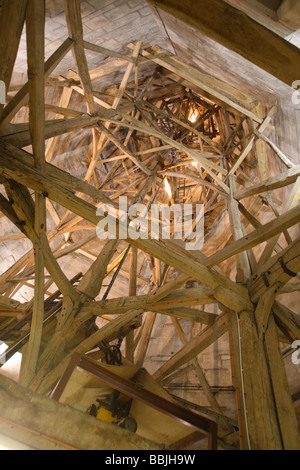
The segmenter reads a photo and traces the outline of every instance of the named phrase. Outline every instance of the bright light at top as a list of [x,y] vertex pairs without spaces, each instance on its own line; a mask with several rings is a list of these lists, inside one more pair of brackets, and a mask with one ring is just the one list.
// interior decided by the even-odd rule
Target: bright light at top
[[172,199],[172,193],[170,185],[166,177],[164,180],[165,186],[165,188],[170,199]]
[[199,114],[198,115],[198,111],[192,111],[189,116],[188,119],[190,122],[195,123],[197,119]]

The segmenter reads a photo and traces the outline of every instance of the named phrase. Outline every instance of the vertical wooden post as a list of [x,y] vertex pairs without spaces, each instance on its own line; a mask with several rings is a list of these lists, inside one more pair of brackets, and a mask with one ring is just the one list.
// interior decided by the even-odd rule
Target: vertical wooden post
[[[261,181],[263,181],[269,178],[270,176],[269,164],[268,159],[268,150],[267,145],[264,140],[260,139],[256,139],[256,151],[257,159],[258,171]],[[256,107],[255,106],[255,110],[257,114],[260,118],[263,118],[263,109],[261,103],[258,103]],[[268,127],[266,126],[265,126],[261,129],[262,126],[260,126],[260,131],[263,132],[264,128]],[[268,123],[269,125],[269,120]]]
[[268,369],[263,342],[258,336],[254,315],[249,312],[242,312],[239,317],[242,362],[244,378],[245,394],[245,416],[250,438],[250,450],[283,450],[283,446],[274,400],[273,392]]
[[[234,175],[229,175],[230,187],[230,193],[228,197],[228,209],[231,227],[233,235],[234,240],[239,240],[237,239],[243,238],[243,230],[238,206],[238,202],[234,199],[233,195],[236,189],[235,180],[236,179]],[[237,282],[246,283],[249,278],[251,274],[250,266],[248,256],[246,250],[237,255],[238,262],[237,275]]]
[[285,367],[283,361],[278,339],[275,321],[272,313],[271,313],[265,337],[266,351],[271,377],[278,418],[284,447],[284,450],[300,450],[300,437],[296,414],[287,379]]
[[240,450],[250,450],[249,431],[248,433],[245,399],[243,376],[243,371],[241,358],[239,330],[239,320],[236,313],[229,310],[228,313],[228,324],[231,360],[231,364],[233,385],[236,390],[238,417],[239,426],[240,446]]
[[[137,268],[137,249],[133,246],[130,253],[130,268],[129,291],[129,296],[133,296],[136,295],[136,290]],[[125,339],[125,356],[130,362],[134,363],[134,332],[132,329],[127,335]]]
[[[28,0],[26,20],[29,91],[29,123],[33,149],[35,167],[44,173],[45,169],[45,141],[44,137],[45,117],[44,80],[44,54],[45,20],[45,2],[40,0]],[[35,285],[32,320],[30,337],[22,363],[20,375],[20,383],[23,385],[28,385],[36,370],[39,355],[43,324],[44,314],[44,257],[39,244],[34,244],[35,268]],[[40,240],[46,233],[46,213],[45,198],[42,194],[35,193],[35,212],[34,231]]]
[[[0,17],[0,29],[2,38],[0,44],[0,79],[4,82],[6,90],[8,89],[10,83],[17,54],[26,14],[27,0],[4,0],[2,3]],[[0,103],[0,117],[3,109],[3,104]]]

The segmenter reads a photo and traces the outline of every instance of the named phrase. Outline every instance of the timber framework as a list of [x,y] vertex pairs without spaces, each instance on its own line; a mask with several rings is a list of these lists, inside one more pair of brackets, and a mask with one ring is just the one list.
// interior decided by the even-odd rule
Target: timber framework
[[[129,44],[125,55],[85,41],[79,0],[65,1],[65,11],[69,34],[53,54],[44,62],[45,6],[41,0],[3,0],[0,17],[0,29],[3,35],[0,58],[0,78],[6,85],[7,103],[0,106],[0,207],[2,220],[9,219],[13,229],[0,237],[2,243],[28,239],[32,246],[0,275],[0,340],[7,344],[6,361],[17,352],[23,353],[18,385],[24,392],[24,401],[51,399],[62,417],[64,412],[54,394],[71,365],[84,364],[99,376],[107,378],[101,364],[144,370],[153,330],[159,316],[168,316],[181,346],[151,373],[151,379],[163,389],[182,370],[191,367],[209,406],[174,401],[172,418],[184,417],[192,427],[185,437],[174,442],[156,442],[152,435],[153,446],[184,449],[208,444],[208,448],[263,449],[300,449],[298,418],[299,405],[290,392],[283,354],[300,338],[300,317],[284,303],[285,294],[299,294],[300,250],[300,168],[267,136],[277,112],[276,103],[268,108],[258,101],[155,44],[145,47],[142,40]],[[175,224],[172,220],[170,239],[137,237],[99,239],[95,229],[110,207],[118,215],[118,199],[125,196],[129,208],[135,204],[152,205],[203,205],[204,244],[201,250],[186,250],[186,238],[175,237]],[[200,355],[227,334],[233,388],[236,394],[236,420],[226,417],[201,364]],[[27,37],[28,81],[17,89],[10,84],[24,23]],[[139,395],[172,414],[167,404],[148,391],[143,394],[130,378],[117,379],[111,372],[110,383],[134,399]],[[11,418],[18,439],[31,443],[17,427],[25,425],[20,416],[10,418],[6,407],[0,404],[0,424],[5,435]],[[55,69],[70,51],[74,58],[74,68],[64,76],[55,74]],[[84,260],[83,269],[76,272],[64,268],[75,254]],[[99,67],[89,70],[86,51],[99,57]],[[25,302],[16,300],[24,287],[31,289],[32,297]],[[116,82],[102,87],[102,79],[116,74]],[[56,437],[54,428],[47,431],[63,448],[64,436]],[[7,384],[0,379],[0,394],[5,402]],[[147,448],[150,444],[141,437],[141,442],[128,444]],[[45,442],[40,436],[33,444],[42,449]],[[196,212],[191,212],[192,229],[197,225]],[[192,420],[201,415],[201,427]],[[161,227],[163,220],[151,220]],[[13,407],[14,401],[10,398],[7,405]],[[77,448],[74,442],[65,444]]]

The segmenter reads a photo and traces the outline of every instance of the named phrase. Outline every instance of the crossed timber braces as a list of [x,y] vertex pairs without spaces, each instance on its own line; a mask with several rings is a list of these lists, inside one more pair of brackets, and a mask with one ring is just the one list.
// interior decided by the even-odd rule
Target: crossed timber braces
[[[278,338],[278,327],[288,342],[300,336],[300,323],[297,315],[275,300],[295,273],[300,271],[300,237],[292,239],[288,229],[300,223],[300,165],[295,165],[264,134],[276,112],[276,106],[267,111],[243,93],[156,47],[145,49],[140,41],[133,45],[131,56],[125,56],[84,41],[79,0],[65,0],[65,7],[69,36],[44,64],[44,2],[37,0],[4,0],[0,17],[4,46],[0,58],[0,78],[5,82],[8,92],[24,21],[27,25],[28,81],[1,110],[0,127],[0,176],[6,195],[0,195],[0,209],[20,231],[18,237],[31,239],[34,248],[0,276],[1,304],[6,306],[0,326],[0,336],[13,346],[20,323],[30,314],[30,333],[21,368],[20,383],[44,395],[52,390],[66,368],[73,353],[87,354],[101,342],[115,339],[126,328],[126,359],[142,367],[157,312],[170,315],[183,346],[153,374],[159,382],[191,361],[213,411],[222,414],[196,357],[230,329],[232,342],[234,380],[240,395],[240,446],[244,449],[298,449],[300,440],[295,410],[289,390]],[[208,227],[212,228],[221,213],[229,216],[230,242],[212,254],[185,251],[183,242],[128,238],[125,242],[133,247],[130,259],[129,297],[95,301],[107,275],[119,263],[112,260],[121,240],[109,240],[76,286],[67,277],[56,260],[84,248],[96,235],[84,237],[72,245],[67,244],[70,235],[81,228],[82,220],[90,230],[99,223],[96,207],[106,204],[116,207],[115,198],[132,188],[134,192],[131,202],[149,200],[165,176],[171,178],[176,198],[182,204],[188,200],[204,203]],[[82,128],[91,130],[92,138],[87,157],[87,171],[83,180],[55,166],[55,153],[59,140]],[[104,74],[101,68],[89,72],[85,50],[117,58],[117,66],[126,66],[120,85],[101,94],[93,89],[93,82]],[[62,300],[45,347],[41,348],[45,332],[45,309],[44,294],[53,282],[58,287]],[[137,295],[137,252],[152,262],[153,284],[146,295]],[[50,75],[71,49],[78,70],[56,79]],[[17,303],[12,298],[34,273],[34,298],[27,305]],[[92,317],[118,314],[118,316],[84,339],[77,332],[87,329]],[[188,342],[177,318],[204,323],[207,327]],[[263,225],[243,201],[250,197],[257,214],[263,203],[277,216]],[[280,213],[275,209],[276,200],[273,191],[292,185],[292,190]],[[47,87],[62,87],[59,105],[45,104]],[[276,161],[286,169],[276,176],[270,177],[267,145]],[[237,272],[236,283],[221,270],[220,264],[233,259]],[[253,183],[247,172],[247,163],[254,157],[259,163],[258,182]],[[75,111],[68,106],[73,93],[86,103],[86,112]],[[222,312],[217,316],[190,307],[216,303]],[[149,62],[153,67],[153,74],[144,79],[139,79],[139,70]],[[12,122],[29,105],[29,123]],[[50,247],[53,241],[67,235],[56,251]],[[47,232],[48,216],[57,224],[54,230]],[[198,287],[181,289],[190,280],[197,281]],[[142,330],[135,336],[132,328],[139,328],[141,315],[144,319]],[[62,218],[58,216],[54,203],[66,210]],[[196,108],[196,122],[189,121],[189,112]],[[45,120],[46,112],[55,112],[57,119]],[[254,249],[265,242],[265,247],[260,257]],[[288,247],[279,245],[283,233]],[[245,230],[250,224],[255,228],[251,233]],[[146,139],[151,148],[141,146]],[[12,316],[12,308],[22,317]],[[177,276],[168,278],[173,269]],[[47,151],[44,140],[49,140]],[[47,269],[50,279],[44,277]]]

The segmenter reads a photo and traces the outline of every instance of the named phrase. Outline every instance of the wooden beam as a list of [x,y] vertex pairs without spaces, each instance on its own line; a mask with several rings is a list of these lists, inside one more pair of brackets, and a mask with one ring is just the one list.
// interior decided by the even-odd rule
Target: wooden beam
[[[129,288],[128,292],[129,296],[134,296],[137,292],[137,271],[138,253],[137,249],[133,247],[130,252],[130,258],[129,281]],[[134,330],[128,333],[125,339],[125,356],[130,362],[134,363]]]
[[251,446],[249,436],[249,431],[247,425],[247,412],[245,402],[244,375],[241,353],[241,342],[240,333],[239,316],[228,308],[227,313],[228,323],[229,343],[231,359],[231,366],[232,382],[236,392],[236,398],[238,414],[239,431],[240,441],[240,450],[249,450]]
[[258,336],[260,339],[264,338],[266,331],[268,327],[269,319],[271,312],[272,306],[274,302],[276,294],[277,287],[276,285],[266,290],[265,294],[259,298],[257,306],[255,310],[255,317],[257,326]]
[[135,364],[138,368],[143,366],[148,347],[149,346],[150,338],[153,328],[154,323],[157,315],[155,312],[147,312],[144,316],[144,322],[142,326],[142,331],[140,339],[136,349],[135,358]]
[[[68,108],[64,108],[64,107],[46,104],[45,103],[45,108],[46,112],[53,113],[55,113],[61,117],[79,117],[84,115],[84,113]],[[69,88],[65,87],[64,86],[63,90],[70,90]]]
[[297,274],[300,270],[300,237],[299,237],[294,241],[285,249],[270,259],[264,264],[259,266],[257,270],[248,283],[249,293],[253,302],[257,303],[258,299],[263,296],[267,289],[273,286],[277,286],[276,293],[280,293],[280,289],[292,278],[297,276]]
[[[20,221],[23,221],[23,229],[27,236],[32,242],[36,246],[41,250],[44,258],[45,265],[53,280],[64,294],[75,300],[78,296],[72,285],[61,269],[54,256],[50,248],[47,237],[44,230],[39,227],[39,223],[42,217],[38,216],[35,224],[35,206],[27,188],[18,184],[13,181],[9,181],[6,187],[13,199],[12,205]],[[43,207],[38,209],[43,211]]]
[[34,250],[35,256],[35,274],[34,297],[32,317],[32,321],[30,327],[30,334],[28,343],[22,355],[22,359],[19,380],[19,385],[27,386],[35,374],[40,350],[44,318],[44,292],[45,288],[44,281],[44,261],[43,254],[38,246],[36,245]]
[[[141,45],[141,41],[137,41],[133,51],[132,57],[133,61],[128,64],[120,85],[111,107],[113,109],[117,109],[120,103],[123,96],[132,71],[137,59],[140,52]],[[98,156],[102,153],[109,140],[105,139],[105,134],[102,134],[99,140],[97,147],[97,151],[94,152],[87,172],[85,178],[85,180],[89,182],[95,169],[98,160]],[[105,122],[104,125],[107,130],[111,127],[109,122]],[[125,141],[125,145],[127,145],[127,138]]]
[[277,176],[269,178],[263,182],[252,185],[244,189],[235,192],[234,195],[235,199],[239,200],[253,196],[259,194],[270,191],[287,186],[296,182],[297,179],[300,174],[300,165],[298,165],[284,172]]
[[45,25],[45,7],[44,3],[37,0],[28,0],[28,6],[26,19],[27,47],[28,73],[29,79],[28,83],[29,101],[29,125],[32,142],[34,159],[36,168],[44,172],[45,164],[45,120],[44,65],[44,53],[45,45],[44,41]]
[[[282,214],[289,210],[297,205],[300,198],[300,177],[298,177],[296,182],[290,194],[281,211]],[[279,234],[277,236],[269,240],[260,258],[259,263],[264,264],[271,256],[279,238]]]
[[[100,118],[87,116],[86,115],[80,117],[67,119],[69,120],[62,119],[47,121],[45,123],[45,139],[47,139],[87,127],[96,127],[99,119]],[[4,131],[5,132],[10,132],[6,135],[2,134],[2,138],[4,142],[10,143],[20,148],[26,147],[32,144],[32,137],[28,129],[24,130],[18,131],[18,125],[12,125],[14,126]]]
[[30,388],[37,391],[42,394],[47,392],[51,389],[63,372],[68,364],[71,357],[74,352],[82,354],[92,350],[96,345],[105,340],[116,333],[119,335],[121,329],[138,317],[143,313],[143,310],[131,310],[108,323],[81,343],[50,372],[44,377],[44,371],[39,372],[30,385]]
[[283,24],[290,29],[294,31],[298,30],[300,26],[300,10],[298,2],[295,0],[283,0],[277,9],[278,20]]
[[11,277],[15,277],[18,273],[18,272],[22,270],[27,263],[33,260],[33,252],[30,250],[27,252],[21,257],[10,267],[0,276],[0,284],[1,288],[0,289],[0,293],[3,293],[3,286],[7,280],[7,279]]
[[161,380],[165,377],[170,374],[181,366],[185,364],[202,352],[224,334],[227,330],[227,318],[226,314],[220,314],[213,325],[209,326],[187,343],[181,350],[176,353],[167,361],[152,375],[155,380]]
[[[225,2],[220,0],[202,0],[201,3],[190,0],[183,2],[179,0],[149,0],[149,2],[158,8],[167,12],[184,22],[199,30],[206,35],[229,49],[234,51],[264,70],[290,86],[293,82],[299,78],[299,73],[297,67],[299,60],[299,51],[296,46],[291,44],[251,18],[245,13]],[[238,23],[239,28],[235,28]]]
[[291,342],[300,339],[300,323],[299,316],[276,300],[273,306],[274,317],[277,324],[280,329],[287,334],[288,337],[291,338]]
[[[113,314],[118,314],[123,313],[130,309],[141,309],[150,311],[153,309],[162,312],[175,308],[181,308],[187,305],[191,306],[196,305],[215,303],[212,290],[203,287],[201,288],[194,288],[174,290],[173,292],[169,293],[161,288],[158,288],[155,293],[148,295],[142,295],[102,300],[88,304],[83,309],[83,311],[89,311],[94,315],[102,315],[106,313]],[[163,295],[159,294],[163,291]]]
[[[225,192],[219,187],[198,176],[186,173],[181,173],[173,171],[164,170],[157,173],[164,176],[169,176],[173,178],[185,179],[196,182],[196,183],[201,184],[202,187],[210,189],[224,197],[228,196],[229,195]],[[200,163],[199,166],[201,166]]]
[[[2,36],[0,47],[0,80],[4,82],[7,91],[8,90],[12,75],[21,36],[24,24],[27,6],[27,0],[4,0],[1,5],[0,22],[0,28]],[[0,115],[3,107],[0,103]]]
[[261,139],[267,144],[269,145],[269,146],[279,158],[285,165],[288,168],[292,168],[295,166],[283,152],[267,137],[257,129],[256,131],[255,129],[255,135]]
[[240,253],[253,247],[265,241],[282,232],[286,229],[296,224],[300,221],[300,206],[297,206],[268,223],[250,233],[221,250],[215,254],[207,258],[204,265],[211,267],[214,266],[236,254]]
[[[258,138],[255,143],[256,156],[257,160],[257,168],[258,174],[260,181],[264,181],[270,177],[270,171],[267,145],[263,139]],[[275,113],[278,107],[274,106],[275,109],[272,113],[272,108],[268,115],[268,118],[265,123],[265,126],[260,126],[259,128],[260,132],[264,132],[264,131],[268,126],[271,121],[272,117]],[[255,111],[260,117],[264,117],[263,105],[259,102],[255,106]],[[255,135],[256,138],[256,134]]]
[[[120,113],[123,118],[128,122],[122,122],[122,126],[137,130],[141,132],[157,138],[170,145],[180,151],[185,153],[191,157],[195,161],[201,165],[205,170],[216,182],[225,192],[225,193],[229,193],[230,191],[228,187],[210,168],[211,167],[216,165],[212,162],[203,157],[201,153],[187,147],[179,142],[176,141],[166,135],[162,132],[157,131],[155,128],[142,123],[135,118],[128,115],[124,113]],[[217,171],[222,174],[227,174],[227,171],[220,166],[217,166]],[[111,122],[120,123],[112,119],[108,118],[106,119]],[[99,118],[103,121],[105,119]]]
[[135,65],[141,49],[142,43],[141,41],[137,41],[134,47],[134,49],[132,55],[132,62],[130,62],[127,66],[126,71],[122,79],[122,81],[113,102],[112,108],[115,109],[118,107],[123,96],[130,77],[130,75]]
[[[142,237],[136,239],[136,233],[131,227],[127,227],[128,233],[127,242],[147,253],[174,267],[189,276],[192,272],[194,278],[214,289],[214,295],[216,299],[238,311],[242,309],[252,308],[252,304],[249,302],[247,290],[241,286],[237,285],[224,275],[214,270],[210,270],[198,261],[196,261],[188,251],[184,250],[180,252],[176,245],[172,247],[159,241]],[[102,218],[96,215],[95,206],[77,197],[71,192],[65,189],[53,179],[49,178],[28,165],[24,165],[15,160],[8,160],[2,157],[6,154],[1,147],[0,166],[0,172],[3,176],[14,179],[28,186],[42,194],[46,191],[49,198],[55,201],[94,224],[97,225]],[[119,223],[115,226],[117,230],[116,237],[119,233]],[[134,233],[131,235],[132,229]]]
[[76,63],[77,63],[78,72],[85,95],[88,106],[89,114],[95,114],[95,105],[93,97],[93,93],[87,61],[84,49],[83,32],[80,3],[79,0],[66,0],[64,2],[69,35],[74,40],[73,49]]
[[[140,437],[135,434],[108,423],[95,419],[76,409],[57,402],[49,398],[33,392],[27,388],[19,386],[11,380],[1,375],[0,380],[0,413],[1,433],[26,444],[34,449],[47,450],[83,450],[104,449],[117,451],[121,449],[128,450],[163,450],[164,446]],[[56,422],[60,422],[59,427]]]
[[104,246],[97,258],[82,278],[77,286],[76,291],[80,295],[76,302],[72,302],[70,298],[65,295],[63,307],[58,317],[57,326],[54,334],[48,343],[39,360],[37,376],[40,377],[46,374],[49,369],[54,367],[61,359],[62,353],[67,342],[70,338],[74,337],[77,330],[84,322],[82,318],[78,323],[74,320],[80,312],[82,306],[87,299],[94,299],[98,294],[101,288],[103,280],[105,276],[108,264],[120,240],[109,240]]
[[[61,98],[60,97],[59,107],[68,108],[71,97],[73,91],[71,87],[64,87],[62,91]],[[53,154],[58,138],[58,136],[51,138],[48,144],[45,158],[48,163],[52,160]],[[58,119],[58,116],[55,117]],[[68,77],[69,79],[69,75],[68,73]],[[75,117],[77,116],[72,116]]]
[[[229,173],[231,175],[233,175],[248,155],[252,149],[256,138],[256,136],[255,135],[250,138],[249,142],[236,162],[231,169]],[[270,110],[265,118],[258,128],[259,133],[263,133],[266,129],[270,123],[277,110],[277,106],[273,106]],[[257,144],[256,149],[258,153],[257,157],[258,161],[258,165],[260,165],[260,159],[259,161],[260,153],[260,149]],[[266,178],[261,178],[264,179]]]
[[273,395],[272,384],[270,379],[263,341],[258,338],[257,330],[254,315],[247,312],[242,312],[239,316],[239,334],[241,349],[242,371],[244,382],[244,395],[246,414],[246,422],[249,435],[249,450],[282,450],[283,448],[276,412],[276,408]]
[[[228,198],[228,208],[229,216],[233,238],[236,241],[243,238],[243,227],[241,222],[239,210],[238,206],[238,202],[234,199],[233,194],[235,190],[235,179],[234,175],[230,175],[229,178],[230,188],[231,192]],[[248,256],[246,250],[238,254],[237,278],[237,282],[246,283],[250,277],[251,273],[250,265]]]
[[[213,410],[222,415],[223,414],[219,405],[213,393],[212,392],[208,382],[199,363],[198,359],[194,357],[192,360],[192,362],[195,372],[200,384],[202,387],[205,395]],[[181,342],[184,346],[188,344],[188,341],[183,331],[181,326],[176,318],[171,318]]]
[[26,237],[22,223],[20,223],[20,220],[14,210],[11,202],[8,200],[1,194],[0,197],[0,205],[1,211],[19,230],[23,233],[15,234],[9,234],[13,236],[15,235],[19,237],[19,236]]
[[300,439],[299,428],[289,386],[285,367],[278,339],[277,330],[273,315],[271,313],[268,326],[265,336],[267,358],[271,374],[272,386],[274,393],[275,401],[280,427],[284,450],[300,450]]
[[87,41],[83,41],[84,47],[85,49],[102,54],[106,56],[109,56],[119,58],[129,62],[134,62],[133,58],[117,52],[106,48],[102,46],[91,43]]
[[[100,190],[77,178],[53,165],[46,163],[46,170],[47,178],[50,178],[54,184],[58,184],[64,186],[67,190],[72,192],[79,191],[103,203],[118,208],[117,204],[109,198]],[[10,153],[11,157],[33,168],[34,161],[32,155],[7,143],[0,142],[1,151]]]
[[108,139],[109,140],[115,144],[117,148],[118,148],[139,168],[147,175],[150,176],[153,174],[153,171],[148,169],[131,151],[115,136],[103,125],[99,123],[98,127],[101,131]]
[[[35,167],[43,173],[45,172],[45,142],[44,138],[45,118],[45,109],[44,104],[45,100],[44,91],[44,51],[45,47],[44,43],[45,23],[45,4],[39,0],[28,0],[28,5],[26,17],[27,51],[28,68],[29,114],[29,124],[33,150],[34,161]],[[44,301],[45,279],[44,268],[45,264],[43,251],[37,242],[37,239],[42,239],[46,241],[46,214],[45,199],[43,195],[36,193],[35,198],[34,231],[37,238],[33,240],[34,246],[35,268],[35,281],[33,307],[32,319],[29,340],[22,358],[20,374],[20,384],[27,386],[34,375],[36,370],[40,350],[44,317]]]
[[[0,123],[3,128],[7,126],[18,111],[27,103],[28,99],[28,81],[19,91],[7,105],[4,109],[1,118]],[[67,38],[61,45],[49,58],[45,63],[44,72],[44,78],[48,77],[60,62],[67,53],[71,49],[73,42],[70,38]]]
[[174,114],[165,112],[159,108],[148,101],[137,101],[136,104],[139,108],[141,106],[146,109],[148,108],[152,111],[159,116],[162,116],[171,121],[188,130],[202,139],[209,145],[215,149],[215,151],[222,155],[222,146],[212,140],[204,134],[200,132],[191,125],[175,117]]
[[93,298],[97,297],[101,288],[103,280],[106,274],[109,263],[119,244],[121,240],[115,239],[117,240],[109,240],[106,242],[99,255],[89,269],[85,274],[79,283],[77,287],[77,291],[83,294],[88,298]]
[[[172,72],[208,93],[213,97],[215,97],[226,105],[228,105],[240,113],[249,117],[257,122],[261,123],[261,119],[246,107],[242,106],[232,99],[229,92],[230,99],[225,93],[220,92],[220,88],[227,87],[220,80],[215,88],[207,84],[207,77],[194,66],[185,64],[183,61],[165,51],[156,51],[159,53],[154,53],[144,50],[142,53],[143,56]],[[233,88],[230,92],[234,92]],[[166,52],[161,54],[160,52]],[[227,94],[228,92],[228,86],[227,88]]]
[[152,309],[154,311],[166,315],[177,318],[179,318],[197,323],[201,323],[207,325],[212,325],[216,319],[217,315],[201,310],[187,307],[174,308],[168,309],[162,309],[158,307],[153,306]]

